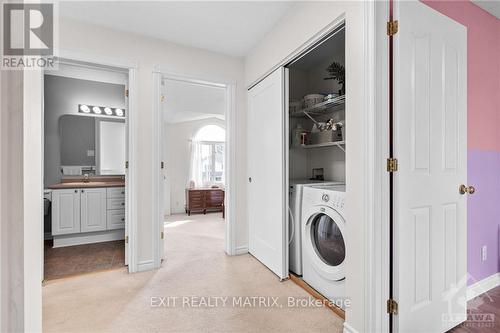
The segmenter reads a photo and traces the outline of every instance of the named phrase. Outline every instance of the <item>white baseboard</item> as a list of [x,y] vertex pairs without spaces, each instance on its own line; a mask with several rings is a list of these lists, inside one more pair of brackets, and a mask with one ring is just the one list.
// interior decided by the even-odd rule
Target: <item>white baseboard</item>
[[467,287],[466,296],[467,294],[467,299],[468,301],[498,286],[500,286],[500,273],[496,273],[492,275]]
[[358,333],[358,331],[356,330],[346,322],[344,320],[343,327],[343,332],[346,333]]
[[86,233],[63,235],[57,235],[53,236],[53,246],[54,248],[70,246],[103,242],[119,240],[125,240],[125,229],[118,229],[116,230],[104,231],[98,232]]
[[236,247],[235,255],[240,255],[249,253],[248,252],[248,246],[244,245],[246,246],[242,246]]
[[153,270],[154,268],[154,261],[152,260],[146,260],[148,261],[143,261],[138,263],[137,272],[141,272]]

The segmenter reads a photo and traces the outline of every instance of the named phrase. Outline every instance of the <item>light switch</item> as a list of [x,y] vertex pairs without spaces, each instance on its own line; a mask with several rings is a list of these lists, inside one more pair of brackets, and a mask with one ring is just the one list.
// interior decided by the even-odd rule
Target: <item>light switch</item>
[[88,157],[92,157],[95,156],[95,150],[87,150],[87,155]]

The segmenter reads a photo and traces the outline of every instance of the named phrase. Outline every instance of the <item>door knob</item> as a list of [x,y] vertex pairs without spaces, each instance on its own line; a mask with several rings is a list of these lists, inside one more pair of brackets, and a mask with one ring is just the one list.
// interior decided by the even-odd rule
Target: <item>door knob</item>
[[471,195],[475,193],[475,188],[472,186],[467,186],[463,184],[459,186],[459,193],[463,195],[469,193],[467,194],[471,194]]

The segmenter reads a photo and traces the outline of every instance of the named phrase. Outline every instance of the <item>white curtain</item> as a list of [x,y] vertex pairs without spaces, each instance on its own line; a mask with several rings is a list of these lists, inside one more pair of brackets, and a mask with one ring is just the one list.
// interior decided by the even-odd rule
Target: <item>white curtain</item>
[[194,181],[195,187],[202,187],[203,185],[202,162],[201,164],[202,158],[202,144],[198,141],[193,140],[191,143],[191,153],[190,170],[190,174],[189,172],[190,177],[188,180],[188,188],[190,181]]

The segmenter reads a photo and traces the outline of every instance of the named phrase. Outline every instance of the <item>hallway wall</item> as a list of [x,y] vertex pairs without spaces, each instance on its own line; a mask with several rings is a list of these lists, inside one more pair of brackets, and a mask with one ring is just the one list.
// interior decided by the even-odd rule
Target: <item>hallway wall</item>
[[[468,83],[468,176],[467,183],[476,187],[476,193],[468,198],[468,271],[469,275],[468,284],[472,284],[500,271],[499,243],[500,223],[500,45],[500,20],[469,1],[464,0],[460,1],[422,1],[429,6],[460,23],[466,26],[468,30],[468,69],[467,73]],[[481,261],[481,246],[487,246],[487,261]]]
[[137,80],[138,86],[138,128],[137,157],[139,173],[144,175],[138,183],[138,219],[139,223],[137,233],[139,270],[142,266],[146,267],[153,261],[153,239],[158,236],[155,230],[157,225],[153,218],[153,179],[150,175],[153,168],[153,130],[154,126],[153,101],[153,86],[152,73],[158,65],[165,71],[191,77],[198,77],[212,79],[217,77],[221,81],[234,82],[236,86],[236,152],[236,216],[236,245],[246,249],[247,241],[245,177],[246,173],[245,148],[246,133],[243,115],[246,107],[246,93],[244,87],[244,65],[242,59],[190,47],[183,46],[131,33],[121,32],[91,24],[65,19],[60,19],[60,48],[77,52],[104,57],[117,58],[137,62],[138,66]]

